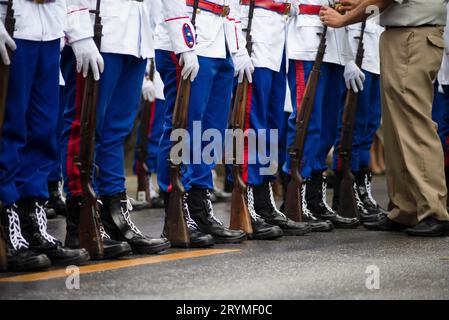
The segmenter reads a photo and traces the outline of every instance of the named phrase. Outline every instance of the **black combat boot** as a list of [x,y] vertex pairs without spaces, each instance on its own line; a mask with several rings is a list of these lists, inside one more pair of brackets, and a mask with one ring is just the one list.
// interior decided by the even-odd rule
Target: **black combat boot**
[[281,228],[284,236],[299,236],[304,235],[310,232],[311,228],[308,223],[300,222],[296,222],[286,217],[281,211],[277,209],[272,188],[270,182],[266,182],[261,185],[255,186],[248,186],[254,196],[254,206],[256,213],[260,216],[269,224],[277,226]]
[[[364,204],[362,201],[361,201],[356,182],[353,186],[354,193],[357,209],[358,218],[362,223],[367,222],[373,222],[378,220],[377,214],[374,216],[370,215]],[[335,172],[335,182],[333,190],[333,194],[332,207],[334,211],[338,211],[340,193],[340,189],[341,181],[342,177],[341,172]]]
[[125,241],[130,245],[134,254],[155,254],[170,248],[170,242],[165,238],[151,238],[145,235],[135,226],[130,217],[130,212],[132,208],[125,192],[124,192],[111,196],[105,196],[101,198],[102,203],[101,218],[106,231],[114,240]]
[[315,217],[309,209],[308,206],[307,202],[305,198],[306,194],[306,189],[307,187],[305,183],[302,186],[300,196],[300,202],[301,200],[304,221],[309,223],[310,227],[311,225],[312,232],[330,232],[334,229],[334,225],[328,220],[318,219],[320,218]]
[[312,174],[312,177],[305,182],[306,186],[305,197],[306,204],[312,215],[317,218],[323,220],[328,220],[337,228],[354,228],[358,227],[359,223],[358,218],[348,218],[339,216],[327,203],[326,195],[327,191],[327,186],[326,179],[321,172],[319,173]]
[[253,233],[247,237],[251,240],[271,240],[276,239],[283,236],[283,232],[281,228],[277,226],[266,223],[264,219],[259,215],[257,213],[255,209],[254,202],[253,188],[247,188],[247,192],[248,210],[250,214]]
[[368,167],[362,167],[355,177],[356,179],[356,187],[358,194],[359,199],[363,204],[363,206],[366,210],[366,214],[360,216],[361,222],[370,222],[378,220],[378,214],[387,214],[387,212],[377,203],[373,197],[371,188],[372,184],[372,174]]
[[212,235],[216,244],[231,243],[239,243],[247,239],[246,233],[240,230],[231,230],[223,225],[214,215],[212,203],[210,197],[210,191],[207,189],[193,187],[187,192],[186,197],[187,209],[191,217],[198,227],[198,230],[204,233]]
[[[75,249],[79,249],[79,226],[81,202],[81,196],[76,196],[78,197],[68,198],[66,201],[67,210],[66,227],[67,231],[65,241],[65,246],[69,248]],[[101,238],[103,243],[104,253],[103,259],[112,259],[120,257],[127,255],[131,253],[131,248],[127,242],[121,241],[116,241],[111,239],[104,229],[104,228],[100,220],[100,232]]]
[[18,272],[43,269],[51,266],[50,259],[45,254],[37,253],[29,248],[29,244],[23,236],[21,228],[20,219],[18,214],[16,205],[11,206],[3,209],[1,215],[3,229],[7,244],[7,249],[8,271],[20,271]]
[[[212,247],[215,243],[214,239],[212,235],[200,232],[198,226],[195,222],[191,217],[188,208],[186,200],[186,196],[184,196],[183,204],[184,206],[184,215],[188,229],[190,242],[188,247],[196,248]],[[165,209],[164,231],[163,232],[162,237],[166,237],[167,233],[167,219],[168,211],[169,193],[160,191],[160,196],[164,199]],[[186,247],[178,244],[172,244],[172,246],[175,247],[185,248]]]
[[61,242],[52,236],[47,231],[47,220],[44,207],[46,203],[40,199],[21,199],[17,204],[17,211],[19,215],[22,227],[22,231],[25,238],[33,251],[45,254],[51,261],[52,265],[77,265],[86,263],[90,258],[89,253],[84,249],[71,249],[63,247]]
[[66,205],[61,193],[60,186],[60,181],[48,181],[49,200],[46,204],[45,208],[47,213],[47,218],[49,218],[49,215],[52,209],[55,214],[56,215],[65,215],[66,213]]

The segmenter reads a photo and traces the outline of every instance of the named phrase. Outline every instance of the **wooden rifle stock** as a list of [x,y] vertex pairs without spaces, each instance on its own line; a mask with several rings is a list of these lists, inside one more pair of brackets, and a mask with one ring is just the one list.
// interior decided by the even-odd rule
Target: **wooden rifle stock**
[[[175,246],[188,247],[190,243],[190,238],[184,212],[183,199],[185,194],[185,190],[181,180],[182,172],[181,174],[182,166],[182,155],[178,154],[179,161],[175,161],[171,157],[171,153],[169,160],[170,168],[169,170],[171,190],[169,194],[169,200],[167,212],[167,219],[166,223],[168,240]],[[180,129],[187,129],[187,124],[188,112],[190,97],[190,88],[191,86],[190,79],[181,79],[178,88],[176,100],[174,108],[173,119],[173,130]],[[172,145],[179,143],[184,143],[181,138]]]
[[234,230],[241,230],[248,234],[252,234],[253,232],[250,216],[246,200],[246,195],[247,187],[241,175],[241,167],[237,158],[237,139],[236,130],[241,130],[242,136],[243,134],[249,83],[247,77],[245,75],[242,83],[238,84],[234,100],[234,104],[232,114],[231,125],[234,132],[233,137],[233,163],[232,167],[233,185],[231,208],[230,228]]
[[[0,58],[0,140],[2,131],[6,106],[6,102],[9,84],[10,66],[5,65]],[[14,37],[15,22],[13,4],[12,0],[2,1],[1,0],[0,4],[7,5],[6,15],[5,22],[5,26],[6,30],[11,37]],[[1,216],[0,218],[0,271],[6,271],[7,267],[7,253],[6,236],[4,232],[3,228],[1,224]],[[10,59],[12,59],[12,52],[7,48]],[[0,212],[2,212],[2,206],[0,202]]]
[[[341,142],[339,148],[339,159],[341,162],[341,178],[339,200],[337,214],[341,216],[351,218],[358,217],[358,212],[354,185],[355,181],[353,173],[351,171],[350,163],[353,138],[353,134],[356,118],[358,102],[358,93],[355,93],[351,88],[347,92],[344,108],[342,123]],[[356,63],[359,68],[361,67],[364,55],[364,46],[363,41],[366,25],[366,21],[363,21],[362,26],[359,44],[357,52]]]
[[291,178],[287,188],[285,204],[285,213],[287,217],[295,221],[299,222],[303,220],[302,206],[300,193],[304,180],[301,174],[301,162],[303,157],[305,141],[307,134],[308,125],[313,111],[314,102],[323,60],[326,47],[326,40],[327,26],[325,26],[320,36],[320,43],[314,65],[310,73],[305,90],[297,116],[296,123],[296,134],[294,144],[288,148],[291,159]]
[[[151,102],[145,101],[142,97],[141,102],[140,120],[139,139],[139,143],[137,149],[137,161],[136,165],[137,181],[137,197],[139,201],[150,201],[149,170],[146,161],[148,158],[148,134],[150,123],[151,114],[151,110],[155,108],[155,101]],[[148,77],[149,80],[153,81],[155,72],[154,59],[151,60],[150,71]]]
[[[82,190],[82,202],[80,210],[79,233],[79,242],[81,248],[85,248],[89,253],[92,259],[102,259],[104,255],[104,250],[100,230],[101,222],[99,216],[97,197],[92,185],[92,175],[94,171],[94,165],[96,122],[96,116],[99,94],[99,81],[95,80],[91,71],[85,81],[82,104],[80,124],[81,122],[80,135],[80,152],[78,156],[77,163],[80,173],[80,179]],[[100,0],[97,0],[97,4],[95,14],[94,37],[97,47],[101,48],[102,27],[100,13]]]

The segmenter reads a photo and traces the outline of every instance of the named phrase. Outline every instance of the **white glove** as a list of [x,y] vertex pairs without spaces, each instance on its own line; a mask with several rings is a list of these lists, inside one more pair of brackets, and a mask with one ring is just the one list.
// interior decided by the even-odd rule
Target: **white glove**
[[156,89],[154,83],[150,80],[144,79],[143,85],[142,88],[142,95],[145,101],[153,102],[155,100],[156,96]]
[[198,59],[196,55],[193,51],[190,51],[182,53],[181,54],[179,61],[179,65],[183,67],[181,73],[182,78],[185,80],[190,77],[191,82],[193,82],[198,74],[199,70],[199,66]]
[[365,75],[360,68],[356,65],[354,61],[351,61],[346,64],[344,72],[344,77],[347,89],[351,89],[356,93],[360,91],[363,91],[364,87],[363,88],[363,83],[365,80]]
[[88,74],[89,68],[93,73],[94,78],[97,82],[100,78],[100,74],[104,71],[104,61],[101,55],[92,38],[87,38],[72,43],[71,45],[76,58],[77,69],[78,73],[83,72],[83,76],[86,78]]
[[238,83],[241,83],[243,80],[243,76],[246,74],[249,83],[252,83],[252,73],[253,73],[255,69],[250,57],[249,57],[248,53],[246,49],[238,52],[233,55],[232,58],[234,65],[235,72],[234,76],[238,76]]
[[0,21],[0,55],[1,59],[5,65],[10,65],[10,59],[8,53],[7,47],[12,51],[16,50],[16,45],[14,41],[10,36],[6,30],[2,21]]

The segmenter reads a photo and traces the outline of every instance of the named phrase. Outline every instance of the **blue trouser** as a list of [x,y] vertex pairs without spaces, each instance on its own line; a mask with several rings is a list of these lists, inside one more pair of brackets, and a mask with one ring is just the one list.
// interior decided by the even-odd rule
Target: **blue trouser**
[[443,89],[444,93],[438,92],[438,84],[439,83],[435,82],[435,86],[434,97],[432,112],[432,119],[437,123],[438,127],[438,133],[443,145],[447,145],[447,139],[449,135],[449,85],[443,85]]
[[59,49],[60,43],[59,39],[53,41],[41,42],[22,40],[16,40],[17,48],[13,57],[10,72],[9,86],[1,141],[0,166],[0,198],[5,206],[11,205],[21,198],[48,198],[47,179],[53,164],[57,158],[57,140],[55,134],[57,123],[59,96]]
[[[194,150],[193,121],[201,121],[202,133],[208,129],[217,129],[221,134],[223,144],[226,127],[230,108],[234,68],[229,53],[226,59],[198,57],[200,67],[198,76],[191,86],[188,120],[188,132],[191,137],[190,141],[191,159],[193,154],[200,155],[207,143],[200,143],[200,150]],[[164,191],[169,190],[169,172],[168,159],[172,143],[170,139],[172,128],[172,118],[177,89],[181,68],[178,63],[178,57],[171,52],[162,50],[156,50],[156,65],[164,84],[164,95],[166,100],[163,133],[160,141],[158,159],[158,181],[160,189]],[[215,167],[215,163],[205,163],[202,158],[199,164],[188,164],[183,176],[184,187],[188,190],[193,187],[212,189],[214,184],[211,170]]]
[[[131,132],[138,109],[138,102],[141,92],[141,88],[146,66],[146,60],[127,55],[106,53],[102,53],[105,64],[105,69],[101,77],[97,110],[95,161],[99,171],[95,178],[95,188],[99,196],[111,196],[126,190],[125,185],[124,140]],[[67,96],[67,103],[64,118],[63,146],[63,171],[65,186],[65,191],[69,197],[80,195],[82,191],[79,179],[79,171],[75,163],[75,159],[79,152],[79,138],[82,89],[84,81],[77,74],[76,85],[76,90]],[[61,68],[72,68],[71,63]]]
[[[282,126],[283,112],[285,101],[287,79],[286,78],[285,58],[281,66],[280,72],[276,72],[267,68],[255,68],[253,75],[253,81],[249,86],[244,130],[252,129],[257,137],[265,138],[265,142],[256,138],[258,150],[255,155],[248,154],[253,152],[248,146],[248,139],[245,139],[244,158],[245,161],[242,167],[242,176],[245,182],[251,185],[260,185],[267,181],[272,181],[276,179],[275,172],[270,175],[266,174],[262,174],[261,169],[269,167],[269,163],[262,163],[261,157],[266,157],[273,161],[278,155],[270,155],[270,130],[274,129],[279,130]],[[263,142],[266,150],[260,149],[260,144]],[[279,146],[279,133],[278,139],[275,143]],[[264,135],[262,130],[266,131]],[[266,154],[259,154],[259,152]]]
[[[316,152],[320,139],[322,120],[322,107],[324,98],[324,94],[328,75],[330,68],[330,64],[324,63],[322,66],[318,84],[316,90],[312,114],[308,125],[301,167],[301,173],[304,178],[310,178],[313,170]],[[288,120],[287,143],[287,149],[294,144],[296,133],[296,119],[302,100],[308,78],[314,64],[314,61],[309,61],[289,60],[289,66],[288,79],[291,92],[291,98],[293,111]],[[283,169],[285,172],[290,174],[290,166],[291,158],[288,152]]]
[[[373,140],[374,135],[380,125],[381,112],[380,91],[380,76],[366,71],[364,71],[366,78],[364,84],[364,90],[358,94],[358,100],[356,118],[353,134],[353,139],[350,162],[350,167],[353,172],[358,172],[361,167],[368,167],[370,160],[370,150]],[[339,156],[339,148],[341,140],[342,122],[344,108],[341,108],[338,117],[338,126],[336,138],[334,146],[333,170],[341,170],[341,159]]]
[[327,156],[334,145],[337,134],[337,130],[338,116],[342,109],[344,104],[344,93],[346,89],[343,76],[344,67],[340,65],[330,63],[328,66],[328,70],[324,92],[324,96],[321,117],[322,119],[320,137],[313,166],[313,172],[323,172],[327,170]]
[[[148,141],[147,152],[148,156],[146,162],[148,169],[150,173],[157,173],[157,161],[159,149],[159,142],[163,132],[163,121],[162,121],[164,114],[165,100],[158,99],[151,103],[145,102],[145,107],[150,107],[150,114],[149,125],[147,135]],[[139,144],[140,140],[140,136],[137,134],[136,148]],[[140,131],[140,125],[139,123],[138,132]],[[137,157],[137,151],[134,156]],[[134,171],[136,167],[134,162]],[[135,158],[135,163],[137,160]]]

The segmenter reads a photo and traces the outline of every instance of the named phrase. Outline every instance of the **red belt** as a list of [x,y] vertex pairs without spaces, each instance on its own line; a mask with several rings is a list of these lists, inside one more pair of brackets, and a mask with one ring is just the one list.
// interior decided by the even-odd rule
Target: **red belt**
[[[204,0],[199,0],[198,3],[198,9],[204,10],[213,13],[222,17],[225,17],[229,15],[230,11],[230,10],[229,6],[225,6],[219,5],[215,3]],[[186,0],[186,5],[193,7],[194,5],[194,0]]]
[[[255,7],[257,8],[261,8],[279,13],[279,14],[288,15],[290,11],[291,5],[290,3],[281,3],[275,2],[271,0],[255,0]],[[243,5],[250,5],[250,0],[240,0],[240,4]]]
[[318,5],[299,5],[299,14],[315,15],[319,15],[320,11],[322,6]]

